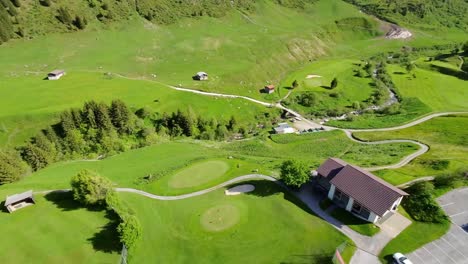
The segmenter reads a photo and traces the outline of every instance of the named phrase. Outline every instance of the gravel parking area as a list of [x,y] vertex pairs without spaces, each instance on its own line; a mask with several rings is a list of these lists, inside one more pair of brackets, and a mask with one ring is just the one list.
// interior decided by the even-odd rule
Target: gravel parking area
[[455,190],[439,198],[438,201],[441,206],[450,218],[453,223],[448,233],[441,238],[420,248],[407,256],[415,264],[468,264],[468,232],[463,229],[468,223],[468,188]]

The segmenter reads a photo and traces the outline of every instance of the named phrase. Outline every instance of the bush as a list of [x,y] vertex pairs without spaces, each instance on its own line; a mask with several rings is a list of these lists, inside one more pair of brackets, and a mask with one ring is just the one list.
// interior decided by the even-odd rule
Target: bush
[[403,199],[402,205],[414,220],[424,222],[441,223],[446,222],[448,218],[440,207],[435,200],[432,194],[434,187],[433,183],[427,182],[421,182],[413,185],[406,190],[410,195],[410,196]]
[[133,215],[127,214],[122,217],[122,221],[119,225],[117,229],[118,232],[120,237],[120,241],[128,248],[132,248],[135,244],[141,235],[142,234],[142,230],[141,225],[137,217]]
[[85,205],[104,205],[109,192],[113,192],[112,187],[112,182],[106,178],[102,177],[95,173],[88,170],[82,170],[76,175],[71,179],[71,183],[73,195],[74,199],[79,202]]
[[296,99],[298,103],[299,104],[306,107],[310,107],[314,105],[316,102],[317,101],[316,98],[315,94],[312,92],[304,92],[296,97]]
[[301,162],[293,160],[290,160],[283,162],[280,169],[281,171],[281,178],[287,186],[300,187],[309,180],[309,170],[305,164]]

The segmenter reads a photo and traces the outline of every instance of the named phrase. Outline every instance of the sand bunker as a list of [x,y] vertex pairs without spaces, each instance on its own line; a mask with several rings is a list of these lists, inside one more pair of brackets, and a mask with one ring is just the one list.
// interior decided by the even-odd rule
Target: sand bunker
[[307,75],[308,76],[305,78],[309,79],[316,78],[320,78],[323,76],[315,75]]
[[252,192],[254,189],[255,191],[255,186],[254,186],[250,184],[246,184],[242,185],[239,185],[229,189],[225,191],[225,194],[228,195],[238,195],[243,193]]

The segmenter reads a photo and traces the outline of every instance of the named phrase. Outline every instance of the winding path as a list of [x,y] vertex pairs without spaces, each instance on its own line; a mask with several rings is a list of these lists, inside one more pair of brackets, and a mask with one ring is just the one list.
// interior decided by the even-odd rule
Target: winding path
[[288,112],[294,116],[299,118],[313,127],[318,128],[323,128],[326,130],[339,130],[344,131],[348,138],[355,142],[362,144],[376,145],[394,143],[411,143],[419,146],[419,150],[403,158],[397,163],[388,165],[369,168],[364,168],[370,171],[373,171],[385,169],[395,169],[400,168],[406,165],[416,158],[424,154],[429,151],[429,146],[415,140],[404,139],[375,141],[371,142],[361,140],[353,136],[353,132],[378,132],[398,130],[411,127],[427,121],[436,117],[457,114],[468,114],[468,112],[448,112],[434,113],[400,126],[386,128],[364,129],[346,129],[329,126],[324,126],[310,120],[293,110],[282,105],[281,102],[273,103],[265,102],[245,96],[226,94],[200,91],[192,89],[173,86],[158,81],[141,78],[128,77],[117,73],[112,73],[117,77],[133,80],[140,80],[157,83],[172,89],[179,91],[214,97],[231,98],[235,98],[247,100],[267,107],[275,107],[287,112]]

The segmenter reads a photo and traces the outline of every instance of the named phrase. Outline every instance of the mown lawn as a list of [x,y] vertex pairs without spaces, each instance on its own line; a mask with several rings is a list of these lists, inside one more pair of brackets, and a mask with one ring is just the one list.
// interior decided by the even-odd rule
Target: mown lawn
[[341,208],[337,208],[331,212],[330,215],[332,216],[355,231],[366,236],[372,236],[379,232],[380,230],[378,227],[373,224],[358,218],[353,215],[345,210]]
[[107,214],[103,211],[94,211],[83,208],[71,199],[71,195],[64,194],[62,195],[35,195],[36,205],[30,206],[9,214],[4,211],[0,212],[0,219],[2,238],[0,242],[2,249],[0,256],[0,262],[5,264],[28,263],[54,263],[58,264],[67,263],[117,263],[120,258],[121,247],[116,231],[116,227],[113,223],[115,216]]
[[432,176],[454,171],[462,167],[466,167],[468,161],[466,153],[468,152],[468,139],[466,135],[466,128],[468,124],[468,115],[453,116],[438,117],[413,127],[400,130],[384,132],[376,132],[368,133],[364,132],[354,133],[355,137],[365,140],[373,141],[389,139],[411,139],[419,141],[430,146],[430,151],[419,157],[406,166],[402,168],[394,170],[385,170],[376,173],[389,182],[396,185],[424,176]]
[[327,263],[331,261],[335,248],[347,240],[344,236],[324,221],[305,210],[303,206],[274,183],[263,181],[251,181],[256,187],[255,192],[234,196],[224,196],[224,190],[220,190],[204,195],[185,200],[173,201],[158,201],[131,194],[119,194],[127,203],[131,204],[134,211],[142,224],[143,236],[129,256],[132,263],[142,263],[149,259],[155,262],[184,263],[204,263],[209,262],[238,263],[242,262],[249,263],[253,260],[257,263],[284,263],[288,262]]

